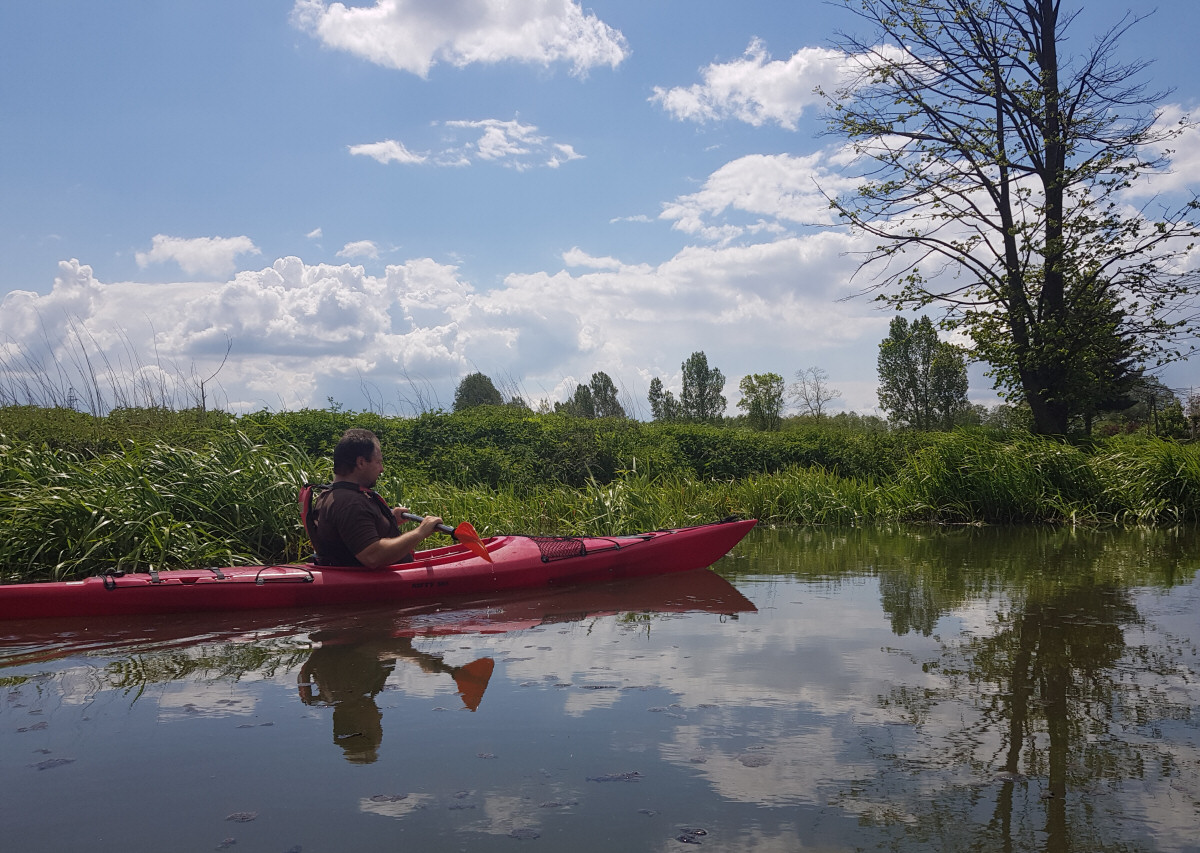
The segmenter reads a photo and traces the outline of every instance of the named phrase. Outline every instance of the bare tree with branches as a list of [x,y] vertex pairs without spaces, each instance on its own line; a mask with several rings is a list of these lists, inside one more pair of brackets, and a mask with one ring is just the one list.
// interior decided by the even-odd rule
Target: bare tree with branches
[[1127,16],[1098,38],[1086,52],[1072,58],[1060,52],[1075,14],[1060,12],[1061,0],[856,0],[848,4],[871,28],[869,37],[838,36],[857,73],[835,91],[827,92],[830,128],[851,140],[868,168],[856,193],[831,201],[852,227],[880,242],[863,260],[879,274],[869,289],[897,309],[944,308],[943,327],[964,331],[974,342],[973,357],[988,363],[998,387],[1029,404],[1038,433],[1064,434],[1071,416],[1088,407],[1087,395],[1106,395],[1105,377],[1125,378],[1115,366],[1128,361],[1162,363],[1187,356],[1197,323],[1193,292],[1200,274],[1186,263],[1200,208],[1195,195],[1172,206],[1153,201],[1133,210],[1131,189],[1170,166],[1165,147],[1191,124],[1164,122],[1154,106],[1162,97],[1139,82],[1147,63],[1118,61],[1118,42],[1139,19]]
[[842,392],[830,386],[827,372],[821,368],[813,366],[799,369],[794,376],[796,380],[789,388],[789,396],[801,413],[819,419],[823,416],[826,404],[842,397]]

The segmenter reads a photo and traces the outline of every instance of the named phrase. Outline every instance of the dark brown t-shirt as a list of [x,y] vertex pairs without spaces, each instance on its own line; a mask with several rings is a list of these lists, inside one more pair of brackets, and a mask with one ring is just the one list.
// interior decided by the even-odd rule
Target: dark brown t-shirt
[[315,500],[318,562],[328,566],[362,566],[355,555],[380,539],[394,537],[400,535],[399,526],[380,498],[349,483],[349,485],[330,488],[321,493]]

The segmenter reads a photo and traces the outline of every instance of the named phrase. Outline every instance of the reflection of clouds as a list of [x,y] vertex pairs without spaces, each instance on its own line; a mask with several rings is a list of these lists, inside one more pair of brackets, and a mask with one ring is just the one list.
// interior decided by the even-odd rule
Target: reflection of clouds
[[223,681],[211,683],[191,681],[176,682],[165,685],[157,698],[160,721],[166,721],[195,716],[215,717],[220,716],[248,716],[254,714],[257,704],[257,694]]
[[390,795],[386,794],[376,795],[360,799],[358,808],[361,812],[396,818],[402,818],[415,811],[425,809],[432,799],[431,795],[416,793]]
[[724,727],[685,725],[675,731],[673,741],[662,746],[662,756],[672,763],[688,766],[706,779],[714,791],[727,800],[773,807],[803,803],[825,805],[834,796],[841,780],[868,777],[875,771],[867,764],[856,765],[843,758],[846,748],[845,735],[829,725],[814,725],[802,734],[790,736],[769,736],[766,743],[732,746]]

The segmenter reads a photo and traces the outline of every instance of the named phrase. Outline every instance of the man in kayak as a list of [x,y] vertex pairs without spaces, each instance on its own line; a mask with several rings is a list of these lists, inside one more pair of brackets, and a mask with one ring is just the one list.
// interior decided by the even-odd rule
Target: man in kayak
[[331,566],[362,566],[374,569],[412,560],[412,553],[419,544],[435,532],[442,519],[435,516],[426,516],[415,529],[400,533],[401,514],[407,512],[405,507],[389,508],[383,498],[372,490],[383,471],[382,447],[374,433],[367,429],[351,428],[343,434],[333,453],[334,480],[331,486],[316,497],[314,504],[317,539],[314,544],[319,564]]

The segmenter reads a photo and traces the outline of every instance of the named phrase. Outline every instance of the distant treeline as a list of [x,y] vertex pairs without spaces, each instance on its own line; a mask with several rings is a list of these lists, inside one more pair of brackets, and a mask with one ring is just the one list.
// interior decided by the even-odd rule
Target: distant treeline
[[937,439],[932,434],[904,431],[830,429],[809,425],[772,433],[702,424],[647,423],[621,418],[579,418],[557,413],[542,414],[506,406],[480,406],[453,413],[432,413],[406,418],[333,409],[254,413],[238,416],[218,411],[147,409],[118,409],[101,418],[71,410],[0,406],[0,437],[91,455],[118,451],[128,442],[160,441],[179,446],[197,447],[219,434],[242,433],[267,445],[290,445],[314,457],[329,456],[345,428],[369,428],[379,436],[391,476],[468,487],[542,487],[550,483],[579,487],[591,482],[608,483],[630,472],[651,476],[679,474],[705,479],[735,479],[797,467],[820,467],[840,476],[879,479],[895,476],[901,459]]

